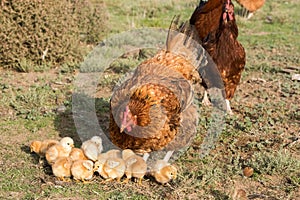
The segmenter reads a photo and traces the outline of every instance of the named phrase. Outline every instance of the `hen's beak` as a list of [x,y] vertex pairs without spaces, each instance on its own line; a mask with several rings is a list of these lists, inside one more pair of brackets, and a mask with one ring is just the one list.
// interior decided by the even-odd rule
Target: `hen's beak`
[[125,127],[121,126],[120,130],[120,134],[121,133],[124,131]]

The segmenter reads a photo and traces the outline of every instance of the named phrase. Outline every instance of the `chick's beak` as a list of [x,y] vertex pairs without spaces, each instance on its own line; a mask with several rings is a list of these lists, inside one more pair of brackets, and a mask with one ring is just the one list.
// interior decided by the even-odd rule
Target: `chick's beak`
[[177,177],[177,174],[175,173],[173,176],[174,181]]
[[98,167],[94,167],[93,170],[93,172],[96,172],[98,169]]

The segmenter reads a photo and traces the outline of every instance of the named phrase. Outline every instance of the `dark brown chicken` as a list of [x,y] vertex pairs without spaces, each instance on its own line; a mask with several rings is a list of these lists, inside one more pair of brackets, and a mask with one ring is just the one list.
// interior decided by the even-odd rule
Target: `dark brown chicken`
[[197,68],[205,63],[204,51],[199,44],[191,38],[197,34],[188,23],[180,29],[182,33],[172,30],[178,20],[172,23],[167,40],[166,50],[161,50],[153,57],[141,63],[131,76],[115,89],[110,102],[110,139],[114,144],[123,149],[131,149],[139,153],[146,153],[157,150],[165,150],[172,151],[180,149],[189,143],[195,134],[198,120],[198,116],[196,107],[193,102],[193,84],[200,80]]
[[[195,25],[204,48],[209,54],[217,66],[223,80],[226,95],[227,113],[232,114],[229,100],[234,96],[234,93],[239,82],[246,62],[245,51],[241,44],[237,41],[238,33],[238,28],[235,19],[234,10],[234,6],[230,0],[209,0],[205,2],[201,1],[199,5],[194,12],[190,20],[191,24]],[[207,104],[209,101],[206,94],[205,92],[203,102]]]
[[266,0],[236,0],[242,7],[242,13],[241,13],[243,17],[247,17],[245,18],[250,19],[253,15],[253,13],[259,9],[264,5],[265,1]]

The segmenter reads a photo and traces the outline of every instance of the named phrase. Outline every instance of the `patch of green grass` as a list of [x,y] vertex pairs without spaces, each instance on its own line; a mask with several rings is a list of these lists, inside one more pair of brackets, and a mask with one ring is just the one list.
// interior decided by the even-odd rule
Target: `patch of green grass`
[[[280,150],[280,151],[273,153],[275,152],[266,152],[266,151],[254,153],[253,157],[249,163],[246,163],[250,166],[254,168],[257,173],[262,174],[274,175],[274,174],[278,175],[287,176],[294,176],[299,175],[300,169],[300,161],[291,154],[288,152],[284,152],[284,150]],[[298,182],[299,186],[300,182]]]
[[196,2],[190,1],[167,0],[161,1],[153,0],[155,1],[141,1],[141,0],[125,2],[120,0],[115,1],[107,1],[106,3],[109,10],[110,15],[111,27],[113,32],[117,32],[135,28],[148,27],[155,27],[168,28],[172,19],[176,15],[181,15],[182,19],[187,20],[197,4]]

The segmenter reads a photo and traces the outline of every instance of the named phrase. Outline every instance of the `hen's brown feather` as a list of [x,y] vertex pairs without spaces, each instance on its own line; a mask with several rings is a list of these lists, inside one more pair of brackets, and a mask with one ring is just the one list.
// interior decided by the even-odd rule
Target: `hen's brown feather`
[[[164,149],[177,150],[186,144],[196,132],[197,118],[197,111],[193,103],[193,91],[192,82],[199,82],[200,78],[197,69],[204,58],[203,51],[199,51],[199,47],[195,48],[189,38],[194,34],[188,35],[182,34],[178,33],[169,33],[169,36],[166,50],[162,50],[153,57],[145,61],[138,66],[132,75],[115,90],[111,99],[110,132],[111,141],[116,145],[123,149],[131,149],[137,152],[144,153]],[[128,106],[132,116],[136,116],[136,125],[129,131],[120,132],[120,125],[122,121],[123,114],[126,106]],[[187,123],[186,127],[190,129],[184,129],[185,124],[181,123]],[[190,30],[184,29],[188,32]]]
[[[161,149],[166,146],[169,142],[173,140],[177,133],[180,125],[180,120],[181,110],[192,102],[187,102],[192,100],[190,96],[191,92],[191,88],[189,82],[183,76],[189,77],[192,81],[192,73],[184,68],[183,66],[193,68],[185,59],[165,51],[164,52],[160,52],[153,58],[146,61],[140,65],[138,71],[145,76],[152,76],[153,80],[149,83],[146,83],[135,89],[130,97],[128,104],[130,110],[133,115],[137,115],[137,126],[130,134],[120,133],[119,125],[113,120],[110,121],[110,133],[112,142],[116,144],[123,149],[129,148],[141,152],[148,152]],[[181,102],[177,97],[180,95],[185,102]],[[176,89],[175,84],[179,84],[180,90]],[[184,75],[175,71],[182,71]],[[123,102],[120,98],[117,102]],[[147,70],[142,70],[141,68],[145,68]],[[114,106],[114,100],[111,105]],[[114,119],[112,115],[110,119]],[[154,80],[157,79],[157,84]],[[172,91],[177,91],[176,94]]]
[[218,28],[220,23],[220,19],[222,15],[223,5],[224,0],[208,0],[207,2],[203,2],[201,1],[199,5],[195,10],[190,19],[190,23],[195,26],[198,32],[200,40],[202,41],[206,38],[208,34],[214,31]]
[[216,33],[216,37],[214,36],[209,36],[209,39],[203,43],[203,46],[208,52],[217,65],[222,77],[224,84],[226,95],[226,99],[230,100],[234,95],[236,88],[239,83],[241,76],[243,70],[245,65],[245,53],[244,49],[241,44],[237,40],[238,31],[236,23],[233,21],[229,21],[225,23],[223,22],[220,27]]

